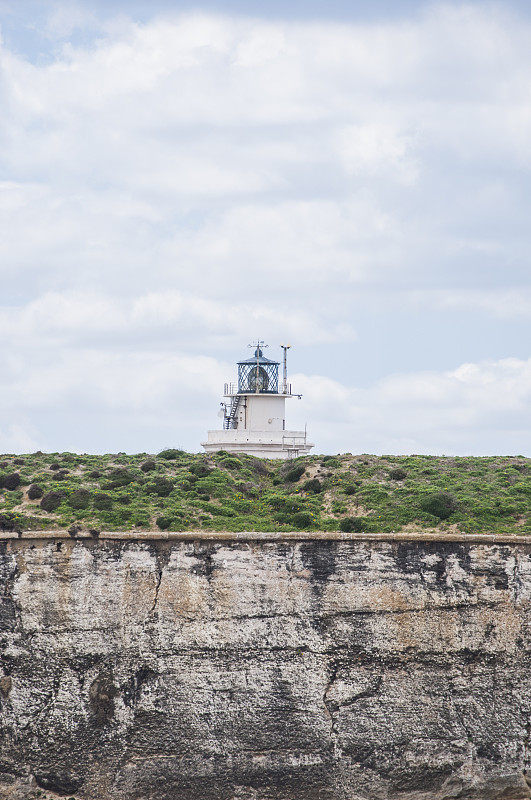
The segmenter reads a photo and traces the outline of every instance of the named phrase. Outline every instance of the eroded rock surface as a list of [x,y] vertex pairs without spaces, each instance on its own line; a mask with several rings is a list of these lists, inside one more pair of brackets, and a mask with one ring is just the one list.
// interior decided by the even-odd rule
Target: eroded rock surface
[[2,652],[0,683],[0,797],[21,800],[35,797],[37,790],[92,800],[437,800],[453,798],[515,800],[531,797],[527,781],[531,727],[531,546],[448,542],[204,542],[40,540],[2,542],[0,616]]

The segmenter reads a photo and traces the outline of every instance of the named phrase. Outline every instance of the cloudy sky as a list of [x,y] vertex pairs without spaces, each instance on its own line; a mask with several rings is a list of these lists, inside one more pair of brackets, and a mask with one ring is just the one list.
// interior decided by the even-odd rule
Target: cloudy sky
[[529,194],[531,163],[531,8],[528,2],[423,2],[419,0],[221,0],[189,3],[167,0],[0,0],[0,367],[2,372],[0,451],[154,452],[169,445],[198,451],[208,429],[221,426],[217,416],[224,382],[235,379],[235,362],[250,355],[246,345],[258,336],[269,343],[268,357],[280,357],[279,343],[290,342],[291,382],[304,399],[288,401],[288,428],[307,426],[317,452],[472,454],[531,454],[531,228]]

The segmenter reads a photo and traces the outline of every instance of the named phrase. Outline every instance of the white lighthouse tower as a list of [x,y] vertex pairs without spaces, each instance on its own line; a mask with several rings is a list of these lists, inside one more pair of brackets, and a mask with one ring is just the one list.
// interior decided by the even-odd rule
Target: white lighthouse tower
[[286,430],[285,403],[287,398],[302,396],[291,394],[291,386],[287,380],[287,352],[289,345],[283,347],[284,353],[282,382],[279,387],[279,362],[266,358],[263,354],[264,343],[260,340],[248,347],[255,347],[254,357],[238,362],[238,384],[225,384],[224,396],[229,400],[222,404],[223,430],[209,430],[207,441],[201,443],[207,452],[224,451],[238,453],[248,453],[258,457],[285,459],[307,454],[314,445],[307,440],[306,431]]

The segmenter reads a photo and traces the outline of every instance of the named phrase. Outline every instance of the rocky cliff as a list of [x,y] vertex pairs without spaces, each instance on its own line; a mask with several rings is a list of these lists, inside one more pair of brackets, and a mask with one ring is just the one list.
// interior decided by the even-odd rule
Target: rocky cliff
[[266,535],[194,536],[74,539],[61,532],[28,537],[5,534],[1,546],[1,716],[0,797],[20,800],[46,795],[103,800],[361,800],[531,797],[526,778],[531,734],[531,544],[527,539],[438,541],[432,537],[382,539],[351,535],[335,540],[308,533],[277,540]]

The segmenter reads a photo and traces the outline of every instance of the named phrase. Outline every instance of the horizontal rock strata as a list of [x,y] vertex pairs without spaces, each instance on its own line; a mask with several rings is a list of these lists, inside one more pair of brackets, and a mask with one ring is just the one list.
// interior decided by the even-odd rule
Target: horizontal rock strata
[[1,541],[0,798],[24,800],[43,794],[91,800],[440,800],[451,798],[514,800],[531,797],[527,779],[531,730],[531,544],[451,541],[216,540],[71,539],[48,537]]

